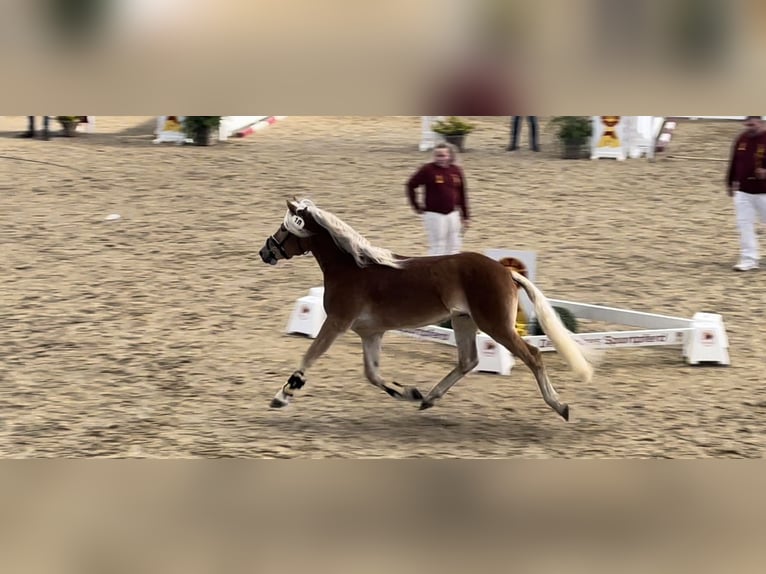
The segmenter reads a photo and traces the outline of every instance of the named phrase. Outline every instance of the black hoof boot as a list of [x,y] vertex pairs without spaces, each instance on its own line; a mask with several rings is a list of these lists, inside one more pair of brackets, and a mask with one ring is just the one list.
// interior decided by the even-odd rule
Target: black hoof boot
[[420,406],[419,410],[424,411],[422,410],[426,410],[434,406],[434,403],[432,402],[423,401]]
[[388,391],[391,396],[395,396],[400,399],[414,401],[422,401],[423,397],[422,393],[415,387],[410,387],[401,385],[395,381],[391,383],[402,390],[399,394],[395,395]]
[[302,388],[306,383],[306,379],[305,379],[302,371],[297,371],[292,374],[288,381],[288,385],[290,389],[298,390]]
[[289,405],[286,403],[274,397],[271,401],[269,406],[272,408],[283,408]]

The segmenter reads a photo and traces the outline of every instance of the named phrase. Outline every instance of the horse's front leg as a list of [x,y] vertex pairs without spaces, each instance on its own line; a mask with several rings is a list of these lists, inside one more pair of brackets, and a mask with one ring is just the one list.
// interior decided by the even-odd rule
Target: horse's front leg
[[294,397],[294,392],[306,384],[305,373],[321,355],[325,353],[339,336],[347,330],[351,323],[328,317],[322,326],[317,336],[306,351],[299,367],[277,393],[270,403],[271,408],[286,407]]

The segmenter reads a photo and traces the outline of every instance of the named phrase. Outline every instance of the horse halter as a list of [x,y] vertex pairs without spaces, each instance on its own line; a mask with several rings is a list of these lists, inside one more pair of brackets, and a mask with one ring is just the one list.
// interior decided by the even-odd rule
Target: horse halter
[[[283,259],[287,260],[293,257],[287,253],[284,248],[284,244],[291,234],[297,238],[298,247],[304,255],[310,251],[304,247],[301,240],[309,237],[311,233],[305,229],[305,221],[300,215],[293,214],[288,211],[278,231],[267,238],[266,246],[273,256],[276,248]],[[283,234],[282,240],[278,240],[276,236],[279,232]]]

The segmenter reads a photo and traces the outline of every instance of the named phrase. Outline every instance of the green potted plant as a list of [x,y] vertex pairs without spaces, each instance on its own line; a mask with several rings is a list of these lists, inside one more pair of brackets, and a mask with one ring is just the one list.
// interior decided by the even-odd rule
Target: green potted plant
[[62,126],[63,132],[64,137],[74,137],[76,134],[76,130],[78,126],[82,120],[82,116],[56,116],[56,118]]
[[183,123],[184,130],[188,137],[192,139],[195,145],[210,145],[212,135],[218,130],[222,116],[185,116]]
[[465,136],[470,133],[475,129],[475,125],[460,119],[456,116],[450,116],[445,120],[441,120],[434,123],[431,130],[443,136],[447,142],[454,145],[463,153],[464,147]]
[[[554,306],[553,308],[567,329],[573,333],[577,333],[579,328],[578,322],[575,316],[572,312],[565,308],[557,306]],[[528,328],[529,334],[533,336],[546,335],[536,316],[530,323]]]
[[562,145],[562,155],[563,159],[581,159],[583,156],[583,149],[588,143],[593,131],[593,121],[591,116],[557,116],[552,119],[552,123],[557,129],[556,135]]

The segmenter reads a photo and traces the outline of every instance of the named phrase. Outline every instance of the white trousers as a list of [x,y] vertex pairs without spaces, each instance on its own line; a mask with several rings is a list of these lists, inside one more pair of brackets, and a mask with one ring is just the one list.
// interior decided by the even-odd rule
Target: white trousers
[[759,219],[761,223],[766,223],[766,194],[750,194],[739,191],[735,191],[734,202],[737,224],[740,236],[741,256],[743,261],[749,261],[758,262],[759,256],[758,241],[756,231],[756,224]]
[[423,212],[423,221],[427,234],[429,245],[429,255],[442,255],[458,253],[462,247],[461,232],[461,223],[460,212],[456,210],[448,214],[444,214],[433,212]]

